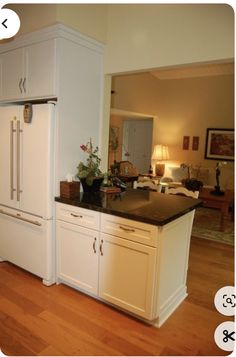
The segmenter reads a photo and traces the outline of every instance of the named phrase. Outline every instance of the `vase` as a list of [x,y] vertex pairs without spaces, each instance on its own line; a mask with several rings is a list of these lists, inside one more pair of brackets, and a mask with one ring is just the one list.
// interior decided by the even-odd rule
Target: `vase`
[[80,178],[80,181],[82,185],[84,193],[85,192],[96,192],[100,190],[100,187],[103,181],[103,177],[95,177],[93,180],[93,181],[92,185],[88,185],[86,181],[86,178]]

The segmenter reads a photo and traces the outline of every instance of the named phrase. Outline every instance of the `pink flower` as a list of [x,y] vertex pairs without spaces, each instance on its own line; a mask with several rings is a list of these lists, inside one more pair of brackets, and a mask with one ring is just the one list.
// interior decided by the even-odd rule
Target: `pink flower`
[[84,145],[80,145],[80,148],[84,151],[86,152],[87,150],[87,146],[83,144]]

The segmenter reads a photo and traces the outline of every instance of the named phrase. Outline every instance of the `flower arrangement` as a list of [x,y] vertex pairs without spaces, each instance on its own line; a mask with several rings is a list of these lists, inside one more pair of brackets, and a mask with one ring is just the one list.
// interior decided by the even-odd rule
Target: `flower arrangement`
[[85,145],[80,145],[81,150],[86,153],[88,154],[88,158],[86,159],[86,163],[80,162],[77,168],[78,170],[77,174],[76,176],[80,179],[86,179],[86,181],[87,185],[92,186],[94,178],[100,177],[101,178],[102,177],[102,173],[100,169],[99,168],[101,162],[101,158],[98,155],[99,148],[96,146],[94,150],[91,138],[90,141]]
[[195,179],[195,177],[191,177],[192,170],[192,166],[191,164],[183,163],[179,166],[184,170],[187,170],[187,178],[183,179],[182,180],[182,184],[189,190],[195,191],[199,191],[203,185],[203,182],[199,180],[198,179],[198,174],[200,170],[200,166],[201,165],[197,166],[197,174]]

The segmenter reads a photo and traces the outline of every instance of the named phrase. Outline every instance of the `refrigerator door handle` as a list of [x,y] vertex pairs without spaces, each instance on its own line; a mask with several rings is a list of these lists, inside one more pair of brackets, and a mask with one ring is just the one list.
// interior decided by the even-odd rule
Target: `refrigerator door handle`
[[28,223],[39,226],[43,226],[42,225],[40,222],[31,220],[23,217],[19,214],[15,215],[8,212],[3,211],[5,210],[0,209],[0,213],[11,217],[14,218],[15,218]]
[[17,148],[16,159],[17,159],[16,164],[16,169],[17,173],[16,178],[16,185],[17,201],[20,201],[20,192],[21,194],[20,185],[20,151],[21,147],[20,146],[20,133],[21,131],[20,126],[20,122],[21,121],[17,120],[16,137],[17,135],[16,144]]
[[13,134],[15,130],[14,129],[14,122],[15,121],[11,120],[10,127],[10,197],[12,201],[14,198],[14,192],[15,190],[13,186],[14,184],[14,161],[13,144]]

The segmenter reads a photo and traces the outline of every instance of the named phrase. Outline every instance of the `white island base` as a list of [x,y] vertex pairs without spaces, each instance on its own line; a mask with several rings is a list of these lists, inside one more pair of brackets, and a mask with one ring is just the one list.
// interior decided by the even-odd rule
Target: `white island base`
[[193,210],[163,226],[157,226],[74,206],[61,203],[57,203],[57,283],[65,283],[83,292],[123,310],[159,328],[186,297],[187,293],[186,280],[187,276],[190,240],[194,214]]

